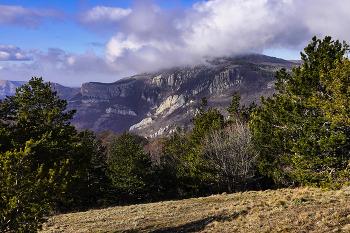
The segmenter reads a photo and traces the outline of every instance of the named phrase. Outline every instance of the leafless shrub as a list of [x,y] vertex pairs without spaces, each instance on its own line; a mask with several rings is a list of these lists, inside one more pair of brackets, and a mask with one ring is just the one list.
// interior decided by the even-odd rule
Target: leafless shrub
[[255,171],[255,167],[257,155],[252,148],[251,132],[245,122],[237,121],[236,122],[228,126],[224,129],[211,132],[205,139],[202,144],[204,151],[204,156],[208,163],[217,168],[219,178],[226,183],[229,192],[246,190],[253,179]]

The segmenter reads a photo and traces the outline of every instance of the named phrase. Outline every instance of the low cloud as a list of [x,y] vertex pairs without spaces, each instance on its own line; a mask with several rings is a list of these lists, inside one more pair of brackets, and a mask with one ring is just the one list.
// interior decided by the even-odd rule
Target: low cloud
[[60,11],[53,9],[43,9],[29,8],[25,8],[21,6],[14,6],[0,5],[0,24],[16,26],[24,26],[28,28],[35,28],[42,24],[43,24],[44,20],[48,18],[55,21],[64,18],[66,15]]

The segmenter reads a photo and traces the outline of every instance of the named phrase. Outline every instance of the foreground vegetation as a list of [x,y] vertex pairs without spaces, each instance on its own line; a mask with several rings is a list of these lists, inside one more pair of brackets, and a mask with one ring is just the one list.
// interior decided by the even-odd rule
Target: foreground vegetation
[[350,222],[350,186],[334,191],[323,191],[318,188],[309,188],[304,188],[241,192],[233,194],[224,194],[174,201],[169,201],[154,203],[114,207],[84,212],[52,216],[40,232],[172,232],[350,232]]
[[[324,200],[319,190],[312,189],[273,191],[261,194],[252,192],[245,195],[237,194],[227,197],[215,197],[165,203],[176,203],[176,216],[169,216],[170,226],[162,222],[162,218],[152,217],[154,212],[134,217],[147,225],[129,226],[126,219],[126,226],[131,229],[136,226],[137,230],[186,231],[193,226],[203,230],[210,226],[220,227],[232,223],[229,229],[266,230],[276,228],[287,231],[296,230],[292,226],[302,228],[315,227],[317,231],[347,223],[346,198],[350,177],[350,61],[346,58],[349,48],[345,42],[334,41],[329,37],[319,41],[315,36],[302,54],[303,65],[293,68],[293,76],[282,69],[276,73],[276,92],[272,97],[262,100],[262,105],[258,107],[253,103],[248,107],[240,106],[240,94],[234,93],[231,104],[226,108],[231,118],[226,118],[218,109],[209,107],[205,97],[191,121],[194,125],[190,132],[180,129],[172,135],[152,142],[138,135],[126,132],[113,138],[113,134],[103,133],[101,138],[88,130],[79,132],[69,123],[76,111],[66,111],[67,102],[60,99],[42,79],[32,78],[29,82],[16,90],[16,94],[0,101],[0,232],[36,232],[54,212],[72,212],[100,207],[143,203],[208,196],[219,193],[236,193],[249,190],[261,190],[285,187],[296,187],[307,186],[339,191],[331,194]],[[93,225],[99,224],[99,220],[95,217]],[[328,212],[323,208],[333,208],[333,212]],[[148,204],[157,209],[159,204]],[[341,203],[341,209],[334,211]]]

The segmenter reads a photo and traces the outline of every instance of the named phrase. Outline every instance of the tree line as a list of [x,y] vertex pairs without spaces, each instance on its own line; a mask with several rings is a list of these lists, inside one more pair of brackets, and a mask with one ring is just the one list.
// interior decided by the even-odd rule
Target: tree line
[[83,210],[89,208],[193,197],[225,192],[232,192],[280,187],[307,185],[336,189],[348,184],[350,176],[349,144],[350,126],[350,62],[347,57],[348,45],[327,37],[321,40],[314,37],[301,55],[303,62],[300,67],[294,67],[291,74],[282,69],[276,73],[276,93],[270,98],[262,98],[260,107],[253,103],[247,107],[240,104],[241,97],[236,92],[232,97],[232,103],[226,108],[230,116],[227,120],[218,109],[209,107],[205,97],[191,121],[194,127],[188,132],[180,128],[172,135],[151,142],[141,136],[127,132],[117,135],[105,131],[99,134],[87,130],[78,132],[70,122],[76,111],[66,111],[67,101],[60,99],[49,83],[44,83],[42,78],[34,78],[16,90],[16,94],[0,101],[0,232],[36,232],[51,214],[57,211],[63,212]]

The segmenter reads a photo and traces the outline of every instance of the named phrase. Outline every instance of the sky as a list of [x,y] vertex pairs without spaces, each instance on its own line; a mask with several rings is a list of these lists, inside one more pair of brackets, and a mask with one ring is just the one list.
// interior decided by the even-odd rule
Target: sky
[[42,77],[46,81],[56,82],[68,86],[79,86],[83,83],[92,81],[110,83],[137,73],[154,71],[175,66],[194,65],[204,63],[209,57],[232,56],[249,53],[259,53],[285,59],[300,59],[300,54],[315,35],[322,40],[325,36],[350,42],[350,0],[189,0],[0,0],[0,79],[19,81],[27,81],[32,77]]

